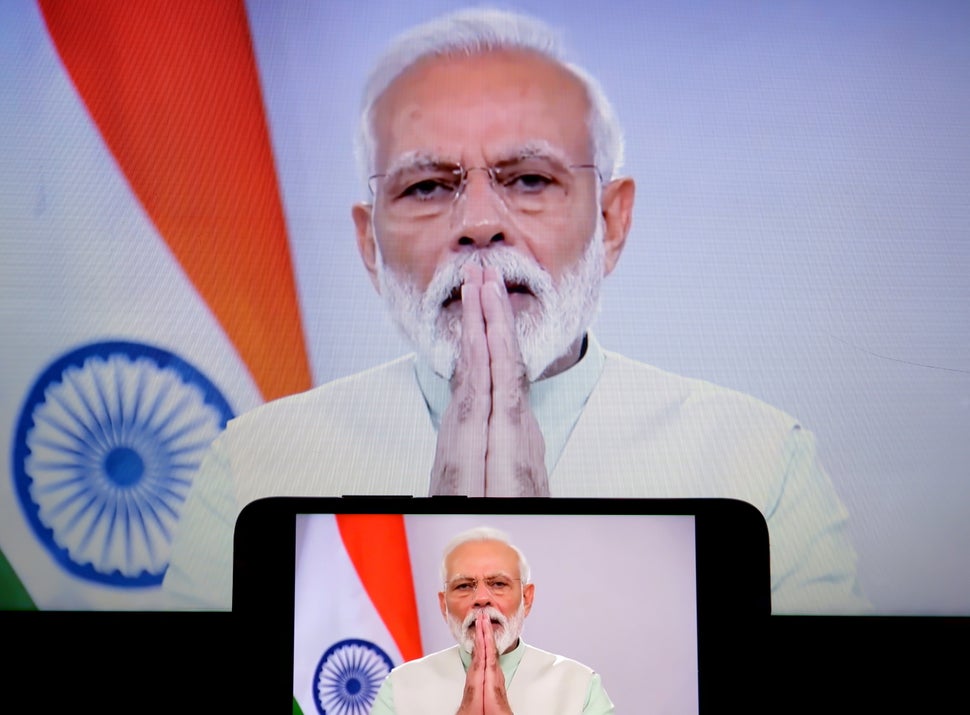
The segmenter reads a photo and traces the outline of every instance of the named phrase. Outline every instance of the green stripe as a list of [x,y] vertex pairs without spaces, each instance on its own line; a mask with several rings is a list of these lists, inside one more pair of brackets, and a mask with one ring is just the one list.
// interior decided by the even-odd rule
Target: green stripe
[[37,610],[36,606],[1,550],[0,551],[0,610]]
[[293,712],[292,710],[293,715],[303,715],[302,709],[300,707],[295,697],[294,696],[293,703]]

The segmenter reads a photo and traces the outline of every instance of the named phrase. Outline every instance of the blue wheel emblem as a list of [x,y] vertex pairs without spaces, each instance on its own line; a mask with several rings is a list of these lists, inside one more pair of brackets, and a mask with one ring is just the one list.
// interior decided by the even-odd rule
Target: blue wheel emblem
[[320,715],[367,715],[383,681],[393,667],[393,663],[385,652],[373,643],[359,639],[347,639],[334,644],[325,652],[316,669],[314,677],[314,700]]
[[87,345],[58,358],[43,372],[29,392],[18,421],[13,453],[13,475],[20,504],[37,537],[58,563],[73,574],[90,581],[122,587],[159,586],[169,562],[171,539],[185,498],[205,450],[233,415],[225,399],[201,372],[172,353],[146,345],[124,342],[108,342]]

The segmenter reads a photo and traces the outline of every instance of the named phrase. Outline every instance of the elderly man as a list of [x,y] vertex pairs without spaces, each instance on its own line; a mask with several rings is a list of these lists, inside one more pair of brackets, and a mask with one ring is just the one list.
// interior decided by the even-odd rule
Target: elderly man
[[524,620],[532,609],[535,589],[525,557],[501,531],[481,526],[458,535],[446,546],[441,568],[442,591],[438,594],[440,609],[458,645],[396,667],[384,682],[371,711],[372,715],[420,715],[510,714],[514,712],[553,715],[614,713],[614,708],[601,683],[600,676],[583,664],[526,645],[521,638]]
[[179,605],[226,608],[230,606],[232,531],[237,513],[249,501],[266,496],[370,494],[610,497],[726,497],[747,500],[765,513],[772,540],[773,606],[780,612],[857,612],[867,605],[856,589],[855,555],[847,535],[847,515],[816,457],[813,439],[794,419],[746,395],[674,375],[603,350],[589,329],[597,310],[601,281],[616,267],[631,225],[635,182],[619,174],[623,136],[602,89],[585,71],[563,60],[554,35],[542,23],[518,15],[478,9],[447,16],[405,34],[386,51],[365,88],[358,152],[370,197],[351,211],[363,263],[398,326],[415,347],[415,354],[257,409],[231,422],[201,466],[181,519],[164,587]]

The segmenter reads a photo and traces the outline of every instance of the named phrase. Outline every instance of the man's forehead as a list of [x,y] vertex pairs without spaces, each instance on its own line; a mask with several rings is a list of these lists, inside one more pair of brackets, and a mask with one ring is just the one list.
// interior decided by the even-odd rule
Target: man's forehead
[[588,126],[589,102],[585,87],[574,74],[561,65],[534,52],[523,50],[498,50],[469,55],[447,55],[422,58],[391,82],[374,106],[373,122],[377,170],[384,173],[423,156],[454,163],[478,161],[487,153],[489,161],[508,158],[512,154],[542,148],[544,152],[573,163],[588,162],[592,144]]
[[378,98],[394,94],[397,90],[407,94],[417,94],[424,90],[435,89],[439,80],[452,73],[459,84],[466,84],[469,78],[476,83],[474,89],[485,88],[490,81],[500,85],[506,85],[520,78],[534,78],[545,83],[555,84],[559,88],[570,85],[585,92],[584,86],[578,77],[565,63],[528,48],[497,48],[478,51],[446,52],[426,55],[417,59],[393,78]]
[[447,558],[446,563],[449,579],[458,576],[467,576],[472,577],[496,575],[505,575],[513,577],[518,577],[519,566],[517,553],[509,545],[499,541],[489,540],[477,540],[462,544],[455,548]]

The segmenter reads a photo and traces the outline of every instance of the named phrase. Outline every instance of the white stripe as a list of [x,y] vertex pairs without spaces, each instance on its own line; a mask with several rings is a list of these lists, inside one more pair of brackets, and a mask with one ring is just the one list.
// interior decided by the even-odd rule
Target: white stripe
[[325,651],[339,641],[352,638],[370,641],[384,651],[396,666],[402,662],[402,657],[364,588],[342,542],[335,518],[331,515],[315,515],[301,520],[297,533],[294,627],[294,693],[304,713],[317,712],[313,697],[314,673]]
[[[261,404],[262,398],[228,339],[139,205],[66,74],[35,5],[24,3],[18,13],[5,13],[15,26],[3,29],[23,47],[23,61],[0,67],[0,134],[3,138],[4,158],[0,165],[0,243],[0,303],[3,307],[3,338],[0,342],[0,445],[4,458],[0,473],[0,546],[40,609],[152,609],[164,607],[158,588],[118,588],[76,577],[56,563],[26,520],[10,473],[14,431],[27,393],[49,363],[81,345],[104,340],[120,340],[151,344],[173,353],[194,366],[216,386],[236,414]],[[90,542],[82,556],[109,564],[125,556],[120,552],[101,554],[97,544]],[[146,561],[157,563],[165,553],[144,554]],[[9,112],[5,103],[12,101],[16,109]]]

